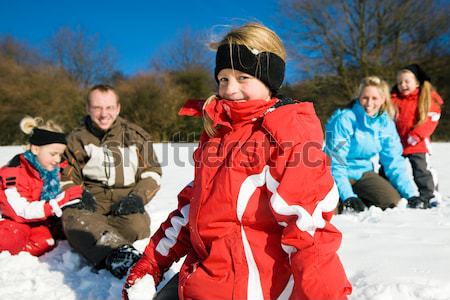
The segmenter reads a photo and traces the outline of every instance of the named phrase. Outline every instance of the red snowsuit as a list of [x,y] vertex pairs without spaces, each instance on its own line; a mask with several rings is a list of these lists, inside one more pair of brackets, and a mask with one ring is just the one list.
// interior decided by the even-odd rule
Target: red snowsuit
[[[430,137],[436,128],[441,114],[441,110],[440,106],[444,102],[437,92],[433,91],[431,95],[432,99],[427,118],[424,123],[420,124],[419,126],[415,126],[418,118],[419,87],[414,92],[408,95],[404,96],[397,92],[392,93],[392,102],[397,105],[399,112],[396,121],[396,126],[404,148],[403,155],[406,155],[414,153],[430,153]],[[417,142],[415,145],[408,143],[408,139],[410,136]]]
[[42,189],[43,183],[37,170],[35,170],[21,153],[12,160],[13,163],[0,169],[0,209],[4,219],[0,220],[0,251],[7,250],[12,254],[16,254],[21,251],[25,251],[35,256],[39,256],[53,249],[55,243],[51,231],[53,224],[48,218],[54,215],[52,207],[48,201],[39,201]]
[[330,222],[338,200],[338,193],[332,177],[326,155],[322,151],[323,136],[321,126],[311,103],[297,103],[270,109],[277,99],[268,102],[255,100],[242,103],[216,99],[207,106],[206,112],[220,129],[218,136],[211,138],[204,133],[194,154],[195,166],[195,181],[180,191],[178,209],[171,213],[152,238],[136,268],[146,263],[147,272],[152,274],[157,283],[160,274],[169,268],[172,263],[187,255],[179,275],[178,295],[180,299],[345,299],[352,290],[336,252],[341,242],[341,234]]

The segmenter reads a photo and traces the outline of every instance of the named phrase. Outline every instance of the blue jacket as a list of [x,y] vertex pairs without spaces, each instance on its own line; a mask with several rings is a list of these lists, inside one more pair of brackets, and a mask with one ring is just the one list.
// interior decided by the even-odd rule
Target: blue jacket
[[403,149],[393,120],[385,113],[372,117],[368,115],[357,99],[351,108],[337,110],[328,121],[326,127],[326,141],[325,152],[330,156],[332,164],[332,174],[337,184],[341,201],[345,200],[350,197],[357,197],[351,186],[350,179],[359,180],[365,172],[374,171],[373,158],[378,154],[380,163],[384,169],[386,176],[402,197],[407,199],[418,194],[417,188],[407,167],[406,161],[402,154]]

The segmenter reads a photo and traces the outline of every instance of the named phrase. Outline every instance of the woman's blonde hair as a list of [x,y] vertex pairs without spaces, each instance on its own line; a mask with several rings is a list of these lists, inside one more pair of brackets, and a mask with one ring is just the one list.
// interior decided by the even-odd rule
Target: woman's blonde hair
[[41,117],[37,117],[25,116],[20,122],[20,127],[22,131],[23,132],[28,135],[32,134],[34,128],[37,128],[55,132],[63,133],[63,131],[62,127],[57,124],[53,121],[49,119],[46,123]]
[[379,76],[369,76],[362,79],[358,88],[357,95],[358,99],[360,97],[363,91],[366,87],[371,86],[376,87],[379,91],[381,95],[385,97],[385,101],[383,105],[382,105],[380,109],[379,114],[386,112],[393,120],[396,114],[396,109],[391,100],[391,98],[389,86],[386,81],[382,80]]
[[[256,50],[260,52],[270,52],[275,54],[280,57],[284,61],[286,61],[286,50],[282,41],[275,32],[260,23],[255,22],[251,22],[244,25],[232,29],[225,35],[221,41],[217,42],[213,42],[209,44],[211,49],[216,50],[222,45],[231,45],[236,44],[245,46],[252,51]],[[213,124],[212,120],[203,112],[203,118],[204,128],[207,134],[211,137],[215,136],[217,133],[217,129],[212,126]],[[206,101],[203,107],[204,108],[214,99],[218,96],[212,94]]]
[[428,80],[424,80],[422,84],[420,84],[419,80],[416,76],[411,70],[407,69],[403,69],[398,72],[398,75],[409,72],[409,73],[413,74],[416,81],[419,85],[420,92],[419,97],[418,104],[417,109],[418,107],[418,115],[419,117],[415,126],[417,126],[423,123],[426,119],[431,105],[432,97],[433,86],[432,85]]

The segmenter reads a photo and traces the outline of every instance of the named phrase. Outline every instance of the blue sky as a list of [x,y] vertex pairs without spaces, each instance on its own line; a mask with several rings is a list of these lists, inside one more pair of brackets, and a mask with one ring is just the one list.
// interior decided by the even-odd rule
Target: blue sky
[[0,0],[0,35],[8,34],[37,48],[44,49],[48,39],[61,27],[80,28],[90,34],[98,34],[101,43],[115,48],[118,55],[118,68],[129,75],[148,68],[150,56],[175,40],[177,34],[188,28],[194,31],[211,30],[218,25],[242,24],[246,21],[259,21],[277,31],[274,13],[277,9],[277,0],[224,0],[150,1],[95,1],[75,0],[45,1]]

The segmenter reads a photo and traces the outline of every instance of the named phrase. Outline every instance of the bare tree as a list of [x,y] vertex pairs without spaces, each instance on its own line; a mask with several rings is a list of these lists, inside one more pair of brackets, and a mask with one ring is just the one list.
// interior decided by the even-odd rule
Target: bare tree
[[341,78],[343,86],[350,95],[357,79],[368,74],[391,75],[392,71],[402,64],[419,59],[434,51],[442,51],[443,42],[448,44],[448,39],[441,40],[448,32],[448,3],[438,8],[436,2],[431,0],[418,1],[410,0],[344,0],[340,1],[326,0],[279,0],[281,12],[287,22],[285,33],[285,38],[301,70],[314,74],[332,73],[337,75]]
[[24,65],[36,67],[49,63],[45,59],[37,50],[30,47],[29,45],[22,42],[10,35],[0,36],[0,53],[6,58],[12,59],[20,65]]
[[199,32],[195,33],[189,28],[177,34],[177,35],[174,41],[164,47],[151,59],[150,64],[151,69],[161,71],[161,70],[168,71],[184,71],[194,69],[211,69],[213,54],[208,48],[206,34]]
[[64,69],[77,81],[84,87],[88,86],[95,82],[108,80],[112,75],[115,69],[115,51],[110,47],[101,47],[97,35],[89,35],[81,29],[74,30],[64,27],[59,30],[51,39],[49,43],[52,60],[60,67]]

